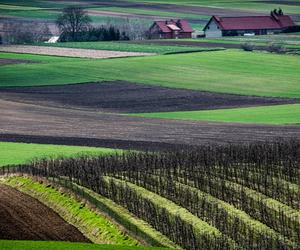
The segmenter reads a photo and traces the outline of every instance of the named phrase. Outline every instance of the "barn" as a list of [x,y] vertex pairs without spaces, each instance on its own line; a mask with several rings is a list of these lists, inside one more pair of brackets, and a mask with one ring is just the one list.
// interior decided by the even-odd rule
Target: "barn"
[[156,21],[152,24],[152,25],[149,30],[149,34],[151,39],[172,39],[187,38],[191,38],[194,31],[191,27],[187,20],[182,20],[180,19],[176,20],[170,19],[172,20]]
[[206,25],[203,30],[207,38],[213,38],[225,36],[242,36],[246,34],[261,35],[280,33],[292,29],[296,26],[292,19],[288,15],[284,15],[281,10],[280,12],[275,11],[271,11],[270,15],[266,16],[253,16],[231,17],[223,17],[213,16]]

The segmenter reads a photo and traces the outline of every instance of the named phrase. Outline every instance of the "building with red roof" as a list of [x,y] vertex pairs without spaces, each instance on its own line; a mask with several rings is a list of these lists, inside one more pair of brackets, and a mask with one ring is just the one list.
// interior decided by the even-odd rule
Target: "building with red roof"
[[235,36],[249,34],[258,35],[262,35],[278,33],[286,31],[295,27],[296,26],[292,19],[288,15],[284,15],[281,10],[279,12],[275,11],[271,11],[271,14],[268,16],[253,16],[231,17],[224,17],[212,16],[212,17],[204,28],[205,36],[209,38],[219,37],[224,36]]
[[194,31],[189,24],[187,20],[182,20],[180,19],[176,20],[170,19],[172,20],[156,21],[152,24],[152,25],[149,30],[151,40],[152,39],[172,39],[187,38],[191,38]]

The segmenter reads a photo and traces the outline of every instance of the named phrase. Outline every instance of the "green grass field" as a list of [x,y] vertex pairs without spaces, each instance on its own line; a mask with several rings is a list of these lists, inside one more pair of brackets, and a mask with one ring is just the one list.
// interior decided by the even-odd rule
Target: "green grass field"
[[159,54],[176,53],[180,52],[205,51],[209,51],[209,48],[202,48],[194,46],[169,46],[165,45],[145,44],[137,44],[125,42],[104,42],[67,42],[50,44],[44,43],[39,43],[38,45],[46,46],[74,48],[105,50],[117,51],[136,52],[155,53]]
[[149,247],[140,247],[120,246],[116,247],[115,245],[101,245],[97,244],[79,243],[64,242],[54,241],[18,241],[0,240],[0,249],[3,250],[59,250],[63,250],[67,249],[76,250],[117,250],[115,249],[122,250],[162,250],[167,248]]
[[175,119],[204,121],[223,122],[249,123],[266,124],[300,124],[300,104],[290,104],[284,105],[266,106],[245,108],[225,109],[213,110],[193,111],[171,112],[149,113],[139,114],[135,114],[138,116],[157,118]]
[[[206,0],[141,0],[129,0],[132,2],[158,3],[173,4],[180,5],[195,6],[218,7],[218,8],[233,9],[244,10],[248,11],[250,10],[258,12],[262,12],[266,13],[268,9],[269,10],[280,7],[287,13],[294,13],[296,14],[300,12],[300,8],[299,6],[284,4],[284,1],[280,4],[271,1],[268,3],[267,1],[259,0],[258,1],[246,0],[241,1],[239,0],[220,0],[216,1]],[[297,0],[293,0],[289,2],[297,2]]]
[[299,69],[300,57],[289,55],[281,55],[258,52],[249,53],[237,50],[225,50],[227,51],[206,52],[172,55],[111,59],[106,60],[100,59],[77,59],[62,57],[7,53],[0,53],[0,58],[15,58],[35,60],[42,63],[28,64],[21,64],[1,66],[0,86],[38,86],[89,82],[107,80],[125,80],[143,84],[150,84],[176,88],[180,88],[247,95],[293,97],[300,98],[300,73]]
[[95,154],[112,153],[116,150],[105,148],[86,147],[74,146],[49,145],[43,144],[34,144],[18,143],[4,142],[0,142],[0,167],[5,165],[22,164],[36,158],[53,157],[67,157],[85,154]]
[[116,247],[115,245],[101,245],[97,244],[79,243],[64,242],[54,241],[18,241],[0,240],[0,249],[3,250],[63,250],[67,249],[76,250],[117,250],[115,249],[122,250],[162,250],[167,248],[149,247],[140,247],[120,246]]

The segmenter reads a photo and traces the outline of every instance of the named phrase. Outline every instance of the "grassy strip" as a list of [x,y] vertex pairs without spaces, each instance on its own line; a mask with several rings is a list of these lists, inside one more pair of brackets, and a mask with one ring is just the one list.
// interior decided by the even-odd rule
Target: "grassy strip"
[[300,75],[298,68],[300,57],[289,55],[279,55],[257,52],[249,53],[237,50],[225,50],[221,51],[142,57],[110,59],[79,59],[44,56],[28,55],[12,53],[0,53],[0,58],[33,59],[42,63],[26,64],[20,64],[1,66],[0,86],[33,86],[54,85],[109,80],[122,80],[168,87],[190,89],[226,93],[263,96],[275,96],[300,98],[300,87],[299,83]]
[[9,185],[37,199],[51,208],[55,211],[65,220],[69,223],[75,226],[88,238],[93,242],[105,244],[113,244],[129,246],[140,245],[136,240],[121,232],[117,226],[109,221],[102,215],[93,211],[70,196],[66,194],[63,194],[58,190],[50,186],[46,186],[29,178],[19,177],[8,177],[1,180],[4,184]]
[[[186,193],[186,195],[191,194],[198,196],[199,204],[192,204],[191,207],[184,207],[201,219],[214,226],[224,233],[229,233],[228,229],[220,227],[221,225],[218,224],[219,214],[226,214],[226,220],[231,230],[236,227],[244,232],[240,235],[232,234],[234,235],[227,235],[242,246],[246,242],[250,240],[256,239],[257,243],[261,243],[265,240],[262,236],[276,240],[288,245],[294,249],[297,244],[286,239],[276,231],[259,221],[254,219],[245,212],[226,202],[211,195],[196,188],[177,181],[173,181],[173,190],[170,192],[166,190],[166,187],[160,186],[162,180],[168,183],[169,178],[161,176],[151,175],[147,174],[149,183],[144,179],[142,181],[137,178],[125,178],[126,180],[136,184],[137,185],[141,185],[148,190],[149,190],[163,196],[168,199],[170,199],[179,204],[182,204],[182,199],[186,199],[180,194]],[[208,208],[215,208],[210,211],[203,210],[203,207]],[[143,176],[143,173],[139,174]],[[189,195],[188,197],[193,197]]]
[[24,241],[0,240],[0,249],[5,250],[60,250],[64,249],[79,250],[116,250],[114,249],[123,250],[162,250],[167,248],[149,247],[141,247],[125,246],[107,245],[103,245],[83,243],[64,242],[56,241]]
[[210,236],[224,240],[226,240],[233,249],[237,249],[239,248],[233,240],[228,237],[226,237],[216,228],[210,225],[196,216],[191,213],[186,209],[163,197],[148,190],[133,183],[118,179],[114,177],[106,176],[102,179],[108,183],[112,182],[118,186],[124,185],[128,187],[139,195],[143,198],[149,201],[159,207],[166,209],[171,216],[179,216],[182,220],[191,225],[192,225],[195,230],[197,237],[202,237],[202,236],[206,238]]
[[197,46],[176,46],[160,45],[138,44],[123,42],[107,42],[100,41],[96,42],[67,42],[48,44],[50,43],[40,43],[36,45],[56,47],[76,48],[87,49],[105,50],[116,51],[134,52],[155,53],[162,54],[182,52],[190,52],[209,51],[210,49],[195,47]]
[[66,180],[55,180],[55,183],[62,185],[67,188],[73,190],[77,193],[82,196],[98,208],[108,216],[121,225],[131,234],[135,237],[140,238],[144,243],[144,241],[148,244],[154,246],[161,246],[179,249],[181,248],[171,241],[165,236],[155,229],[145,221],[138,218],[123,207],[117,204],[111,200],[100,195],[87,188],[78,185],[74,183],[71,183],[65,179]]
[[14,165],[27,163],[33,159],[42,158],[50,158],[71,157],[85,155],[95,155],[111,153],[118,152],[117,150],[106,148],[87,147],[81,146],[66,146],[58,145],[36,144],[19,143],[5,142],[0,142],[0,166],[10,165]]
[[176,119],[185,120],[205,121],[220,122],[250,123],[261,124],[272,124],[276,125],[291,124],[300,124],[300,104],[288,104],[284,105],[265,106],[257,107],[241,108],[212,110],[194,111],[165,112],[133,114],[137,116],[156,118]]

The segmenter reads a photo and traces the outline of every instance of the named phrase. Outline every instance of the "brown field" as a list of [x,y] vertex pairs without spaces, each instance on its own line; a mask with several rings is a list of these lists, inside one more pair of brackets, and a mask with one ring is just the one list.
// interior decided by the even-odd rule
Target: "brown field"
[[56,86],[0,88],[0,99],[28,103],[54,107],[66,107],[78,109],[92,110],[105,112],[124,113],[158,112],[165,111],[180,111],[197,110],[229,108],[281,104],[296,103],[300,103],[300,99],[281,98],[246,96],[197,91],[182,89],[178,89],[132,83],[122,81],[106,82],[65,85]]
[[50,143],[76,145],[101,146],[118,148],[149,149],[154,149],[187,145],[199,145],[209,143],[245,143],[253,141],[258,141],[273,140],[279,138],[300,138],[300,133],[299,126],[295,125],[283,126],[221,123],[189,121],[157,119],[125,116],[120,114],[113,114],[69,108],[57,107],[49,107],[33,104],[26,104],[21,102],[0,100],[0,141],[17,141],[43,143]]
[[90,242],[76,228],[67,223],[55,212],[35,199],[12,188],[4,185],[0,185],[0,239],[19,240],[56,240],[65,241]]
[[16,45],[7,45],[5,46],[0,46],[0,51],[7,52],[23,53],[36,54],[44,55],[61,56],[71,57],[90,58],[112,58],[125,57],[138,56],[155,55],[150,53],[130,52],[109,51],[105,50],[80,49],[51,47],[43,46]]

